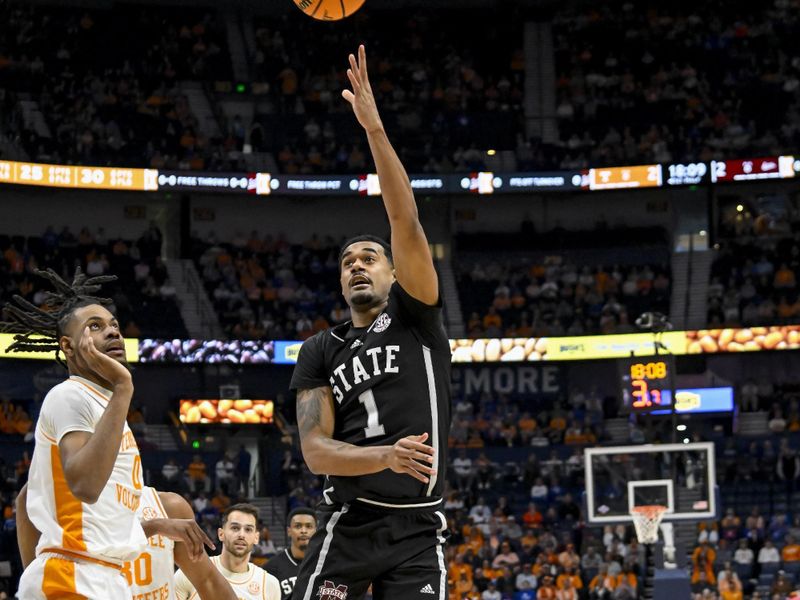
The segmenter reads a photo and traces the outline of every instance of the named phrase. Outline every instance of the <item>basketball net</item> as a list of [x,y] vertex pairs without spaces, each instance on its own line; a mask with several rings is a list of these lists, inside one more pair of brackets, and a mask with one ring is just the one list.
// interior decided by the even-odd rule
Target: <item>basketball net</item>
[[657,505],[642,505],[633,508],[631,514],[635,528],[638,541],[643,544],[652,544],[656,542],[658,538],[658,529],[662,519],[667,510],[667,506]]

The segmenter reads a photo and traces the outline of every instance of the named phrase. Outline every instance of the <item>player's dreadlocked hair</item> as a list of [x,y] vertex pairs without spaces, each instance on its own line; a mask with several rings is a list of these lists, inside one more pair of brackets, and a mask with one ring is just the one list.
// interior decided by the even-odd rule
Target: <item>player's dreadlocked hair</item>
[[56,291],[46,292],[44,308],[38,308],[20,296],[14,295],[13,300],[3,307],[2,313],[5,320],[0,322],[0,332],[15,334],[13,343],[8,347],[7,352],[55,352],[55,360],[66,367],[66,363],[60,356],[59,340],[67,323],[76,309],[93,304],[106,305],[112,303],[110,299],[97,297],[92,294],[100,290],[102,284],[117,280],[115,275],[88,278],[78,266],[71,285],[67,283],[52,269],[34,271],[36,275],[48,280]]

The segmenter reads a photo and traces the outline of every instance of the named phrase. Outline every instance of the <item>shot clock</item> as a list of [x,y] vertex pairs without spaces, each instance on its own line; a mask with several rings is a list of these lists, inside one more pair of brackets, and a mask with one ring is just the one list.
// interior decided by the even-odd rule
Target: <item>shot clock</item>
[[645,357],[635,357],[619,359],[618,363],[622,403],[625,408],[634,412],[647,412],[660,409],[670,405],[674,366],[674,359],[670,354]]

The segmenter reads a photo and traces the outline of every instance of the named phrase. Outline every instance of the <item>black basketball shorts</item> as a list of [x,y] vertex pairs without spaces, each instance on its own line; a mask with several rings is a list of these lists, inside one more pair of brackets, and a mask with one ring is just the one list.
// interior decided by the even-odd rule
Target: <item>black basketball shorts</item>
[[372,583],[373,600],[447,600],[447,568],[444,557],[444,546],[446,535],[446,521],[442,511],[407,509],[396,509],[389,512],[374,510],[359,502],[351,504],[322,506],[317,511],[317,532],[311,540],[302,563],[291,600],[362,600]]

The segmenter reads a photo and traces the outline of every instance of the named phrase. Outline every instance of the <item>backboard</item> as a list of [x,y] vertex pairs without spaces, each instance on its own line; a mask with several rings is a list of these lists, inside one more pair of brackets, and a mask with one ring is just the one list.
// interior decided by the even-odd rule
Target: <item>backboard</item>
[[679,444],[655,444],[628,446],[586,448],[584,455],[586,474],[586,506],[588,523],[611,524],[632,522],[631,511],[635,506],[659,504],[668,507],[663,521],[700,520],[716,518],[718,508],[713,442]]

